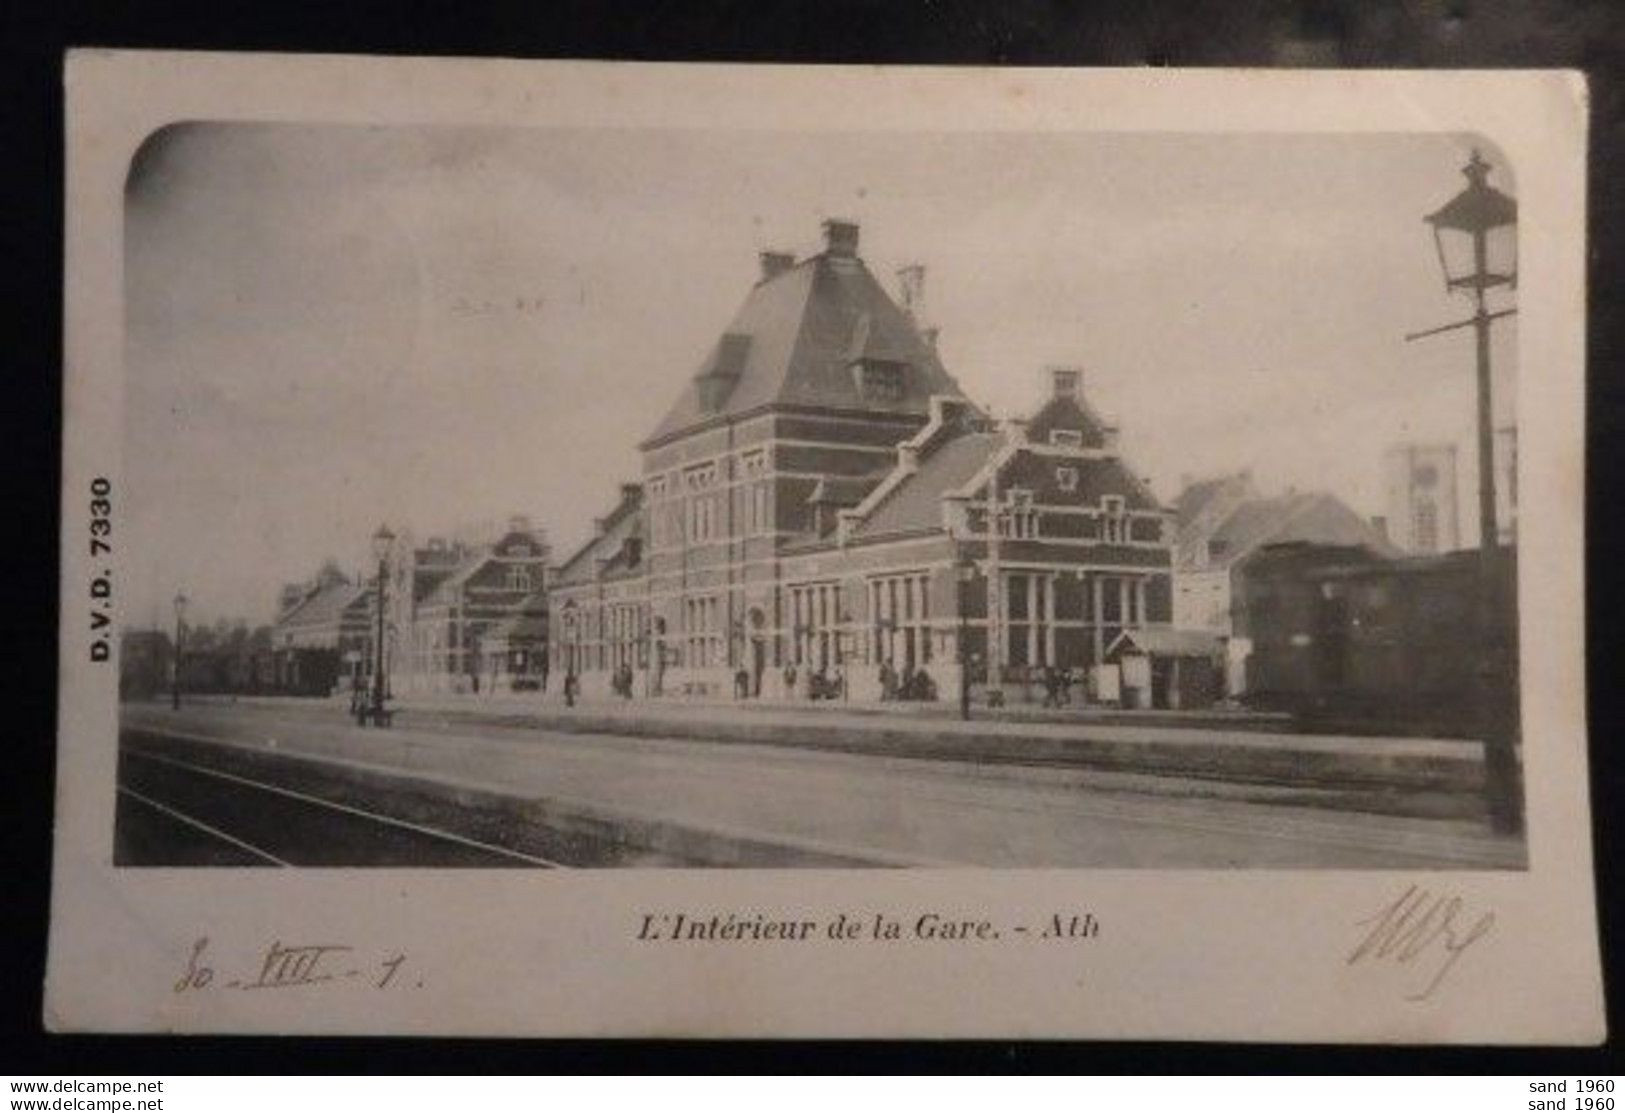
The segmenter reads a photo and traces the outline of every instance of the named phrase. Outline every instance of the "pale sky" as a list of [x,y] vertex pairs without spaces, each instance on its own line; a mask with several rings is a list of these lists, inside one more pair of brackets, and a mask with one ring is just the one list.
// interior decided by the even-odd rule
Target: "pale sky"
[[[127,623],[168,622],[173,594],[185,589],[201,622],[227,616],[267,622],[279,584],[307,577],[329,556],[356,570],[379,521],[426,535],[522,512],[547,529],[562,560],[639,470],[635,444],[652,430],[755,282],[759,249],[819,250],[822,218],[844,216],[862,223],[861,253],[888,288],[899,265],[926,264],[926,315],[941,328],[942,359],[969,395],[1001,414],[1027,414],[1040,403],[1045,364],[1081,364],[1090,398],[1121,423],[1124,453],[1165,499],[1176,495],[1182,479],[1250,467],[1266,493],[1292,488],[1331,490],[1364,514],[1382,513],[1381,452],[1405,438],[1459,444],[1462,537],[1476,537],[1473,350],[1470,330],[1407,345],[1403,334],[1465,317],[1468,303],[1445,293],[1424,215],[1456,193],[1471,140],[1452,136],[1263,136],[757,133],[188,125],[159,133],[135,160],[127,198],[128,390],[124,475]],[[1516,319],[1496,325],[1497,422],[1512,420]],[[1499,151],[1486,147],[1497,187],[1516,193]]]

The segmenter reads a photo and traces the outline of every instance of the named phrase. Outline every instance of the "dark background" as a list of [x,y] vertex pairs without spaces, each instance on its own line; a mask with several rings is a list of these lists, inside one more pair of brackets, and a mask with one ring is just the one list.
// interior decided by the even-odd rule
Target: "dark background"
[[40,1023],[48,900],[55,735],[57,543],[61,406],[62,158],[61,55],[70,46],[650,60],[1054,66],[1264,66],[1444,68],[1574,67],[1588,73],[1591,95],[1588,471],[1588,592],[1594,826],[1611,1032],[1625,1019],[1617,998],[1622,911],[1621,831],[1609,823],[1625,806],[1625,764],[1613,737],[1622,711],[1614,662],[1621,616],[1619,527],[1611,504],[1625,422],[1625,383],[1620,375],[1620,151],[1625,128],[1625,5],[1567,0],[1214,0],[1205,3],[1135,2],[1081,5],[1025,0],[980,4],[945,0],[665,3],[548,3],[300,2],[86,3],[14,0],[0,11],[0,100],[10,167],[0,219],[0,301],[9,309],[5,446],[12,455],[4,585],[8,727],[0,739],[8,800],[0,819],[5,871],[0,1074],[383,1073],[532,1073],[591,1071],[1056,1071],[1069,1073],[1398,1072],[1625,1073],[1620,1037],[1596,1049],[1411,1049],[1076,1043],[734,1043],[113,1037],[50,1037]]

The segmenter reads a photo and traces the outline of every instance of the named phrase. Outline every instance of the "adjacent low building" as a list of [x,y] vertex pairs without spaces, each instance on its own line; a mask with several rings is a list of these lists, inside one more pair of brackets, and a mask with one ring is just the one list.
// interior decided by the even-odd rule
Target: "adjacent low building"
[[963,394],[938,357],[934,333],[917,322],[920,268],[905,269],[906,309],[891,298],[858,255],[858,226],[828,220],[824,251],[800,261],[784,253],[765,252],[754,289],[641,448],[642,481],[626,485],[590,540],[560,566],[549,589],[555,671],[576,674],[584,691],[665,694],[874,698],[922,671],[943,698],[953,698],[963,660],[976,678],[1021,688],[1047,667],[1092,670],[1123,631],[1169,624],[1173,522],[1118,452],[1116,430],[1088,405],[1079,368],[1051,368],[1044,402],[1028,420],[995,423]]
[[270,690],[290,694],[323,695],[359,683],[371,654],[374,609],[371,586],[347,578],[336,566],[328,565],[304,585],[287,585],[279,597],[282,607],[272,628]]

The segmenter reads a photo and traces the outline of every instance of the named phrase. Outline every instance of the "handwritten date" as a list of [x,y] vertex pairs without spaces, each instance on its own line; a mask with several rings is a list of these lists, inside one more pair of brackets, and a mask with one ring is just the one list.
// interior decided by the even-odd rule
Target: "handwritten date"
[[[227,990],[293,989],[333,983],[366,984],[379,991],[401,983],[398,978],[408,958],[405,954],[385,952],[382,958],[364,959],[357,955],[356,948],[342,944],[308,944],[289,946],[273,940],[258,957],[258,964],[248,977],[239,976],[220,982],[220,988]],[[216,969],[206,960],[210,940],[205,936],[194,941],[183,972],[172,988],[176,994],[209,990],[216,982]],[[419,979],[414,985],[420,989],[423,983]]]

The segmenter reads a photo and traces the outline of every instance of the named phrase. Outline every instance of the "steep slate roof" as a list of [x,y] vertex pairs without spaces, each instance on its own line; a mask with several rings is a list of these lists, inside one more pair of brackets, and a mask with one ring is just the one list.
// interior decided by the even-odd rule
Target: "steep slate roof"
[[276,625],[285,628],[308,628],[341,624],[344,613],[351,605],[370,593],[370,587],[343,582],[330,584],[313,593],[302,602],[283,615]]
[[[825,253],[810,257],[755,286],[695,376],[724,376],[733,382],[718,408],[706,410],[698,381],[685,382],[680,398],[644,443],[646,447],[726,416],[736,416],[770,404],[799,405],[926,415],[931,394],[961,395],[961,390],[905,313],[890,298],[859,257]],[[882,401],[862,394],[850,368],[858,358],[909,364],[901,399]]]
[[841,509],[855,506],[887,476],[888,469],[862,476],[821,476],[805,500],[807,504],[836,506]]
[[941,496],[968,483],[1004,442],[1001,434],[990,432],[961,432],[958,436],[942,441],[935,450],[919,461],[916,471],[894,488],[853,531],[854,539],[942,527]]

